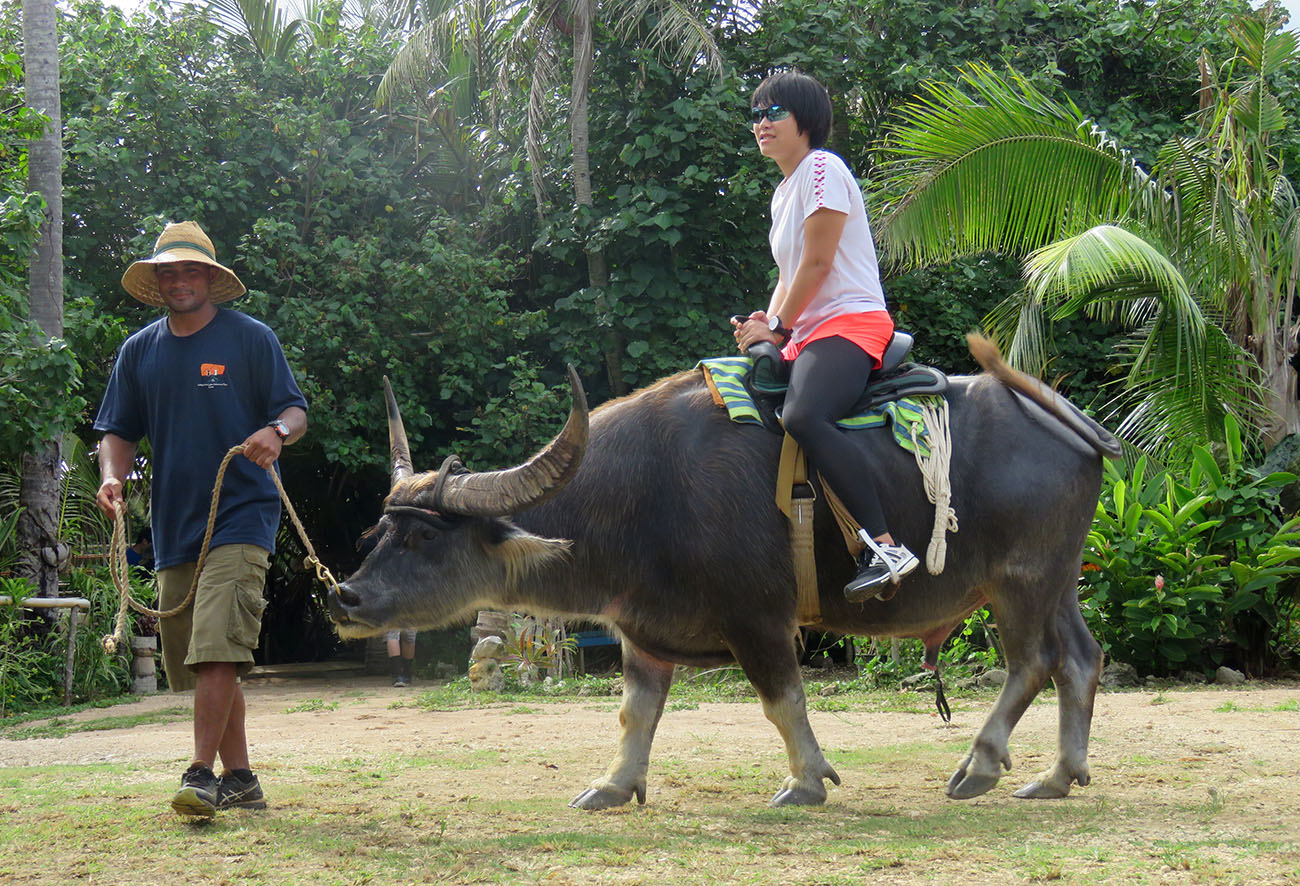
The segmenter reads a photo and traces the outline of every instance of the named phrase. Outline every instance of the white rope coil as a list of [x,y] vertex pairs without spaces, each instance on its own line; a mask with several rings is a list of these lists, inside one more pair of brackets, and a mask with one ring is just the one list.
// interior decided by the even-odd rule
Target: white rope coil
[[958,523],[955,511],[951,506],[950,466],[952,449],[948,403],[946,398],[938,398],[938,406],[928,399],[920,405],[930,456],[924,458],[915,425],[910,429],[917,463],[921,471],[928,500],[935,505],[935,520],[926,556],[926,564],[929,574],[936,575],[943,571],[946,562],[947,532],[958,532]]

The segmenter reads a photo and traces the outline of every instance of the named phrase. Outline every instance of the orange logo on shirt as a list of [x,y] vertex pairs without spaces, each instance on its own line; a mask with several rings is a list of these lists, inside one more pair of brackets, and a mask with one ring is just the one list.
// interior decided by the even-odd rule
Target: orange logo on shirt
[[226,368],[223,364],[203,363],[200,368],[201,376],[205,377],[212,377],[224,375]]

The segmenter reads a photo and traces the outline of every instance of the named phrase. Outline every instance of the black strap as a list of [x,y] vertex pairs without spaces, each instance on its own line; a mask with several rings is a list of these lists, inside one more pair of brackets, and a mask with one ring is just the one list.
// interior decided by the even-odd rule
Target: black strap
[[936,680],[936,706],[940,716],[945,723],[951,723],[951,711],[946,699],[939,670],[936,668],[934,672]]

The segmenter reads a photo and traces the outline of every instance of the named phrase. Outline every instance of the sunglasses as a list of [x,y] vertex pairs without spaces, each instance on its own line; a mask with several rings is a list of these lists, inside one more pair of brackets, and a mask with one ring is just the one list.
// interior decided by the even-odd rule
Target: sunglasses
[[790,116],[791,112],[789,108],[779,105],[773,105],[769,107],[755,107],[751,108],[751,120],[753,125],[759,124],[765,116],[772,122],[777,122],[785,119]]

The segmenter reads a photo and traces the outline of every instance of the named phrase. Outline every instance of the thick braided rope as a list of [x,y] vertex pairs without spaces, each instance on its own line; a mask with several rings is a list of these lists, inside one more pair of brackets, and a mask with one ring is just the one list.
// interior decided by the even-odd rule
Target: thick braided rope
[[[125,637],[128,607],[142,614],[162,618],[173,617],[188,608],[193,601],[201,572],[205,564],[214,530],[224,476],[230,461],[244,450],[243,444],[237,444],[226,453],[218,469],[210,502],[208,521],[190,588],[184,601],[175,607],[164,611],[150,609],[134,599],[130,590],[128,565],[126,561],[125,508],[123,503],[117,502],[109,562],[110,574],[121,598],[113,635],[103,637],[102,644],[108,653],[113,655]],[[313,567],[317,578],[331,590],[337,591],[337,581],[318,558],[304,527],[294,509],[277,473],[272,469],[267,469],[285,507],[286,511],[308,554],[305,563]]]
[[911,430],[918,466],[921,471],[928,500],[935,505],[935,519],[930,542],[927,549],[926,562],[928,573],[936,575],[943,571],[946,561],[946,532],[958,532],[958,523],[955,511],[951,506],[950,466],[952,449],[948,402],[941,397],[938,405],[928,401],[921,404],[921,410],[931,456],[922,458],[915,425]]

